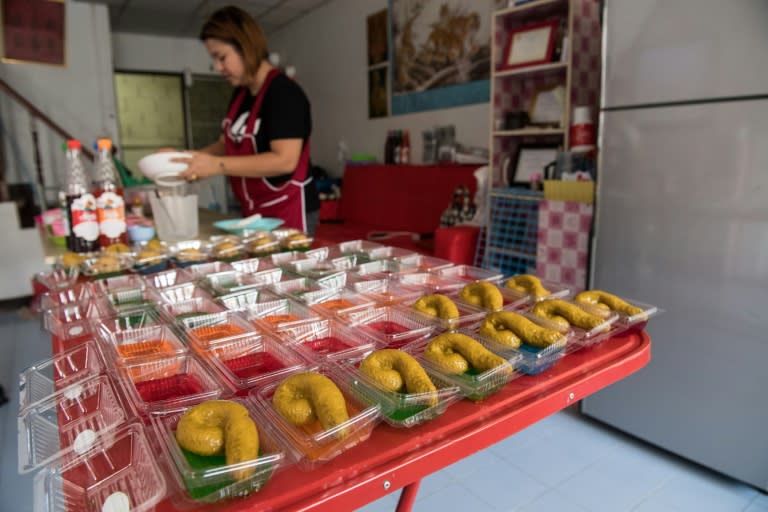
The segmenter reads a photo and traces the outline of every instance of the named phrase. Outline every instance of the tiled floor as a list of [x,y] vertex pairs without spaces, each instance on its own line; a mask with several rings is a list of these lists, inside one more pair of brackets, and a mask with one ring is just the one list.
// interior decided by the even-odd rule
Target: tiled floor
[[[616,512],[768,512],[768,497],[750,487],[720,476],[655,449],[583,417],[571,410],[551,416],[522,432],[424,479],[416,500],[414,511]],[[0,382],[8,392],[11,401],[0,409],[0,443],[2,458],[0,469],[0,511],[32,511],[33,476],[17,474],[16,412],[18,408],[17,377],[21,369],[50,354],[49,338],[41,332],[37,320],[24,319],[15,312],[0,312]],[[400,492],[395,492],[359,510],[366,512],[393,511]]]

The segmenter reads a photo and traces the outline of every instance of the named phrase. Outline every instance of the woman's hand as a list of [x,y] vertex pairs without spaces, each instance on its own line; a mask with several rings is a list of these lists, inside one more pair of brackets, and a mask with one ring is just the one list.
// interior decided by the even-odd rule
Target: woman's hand
[[220,158],[198,151],[187,151],[186,153],[190,157],[176,158],[172,159],[173,162],[185,163],[188,165],[187,169],[179,174],[180,177],[192,181],[221,174],[220,165]]

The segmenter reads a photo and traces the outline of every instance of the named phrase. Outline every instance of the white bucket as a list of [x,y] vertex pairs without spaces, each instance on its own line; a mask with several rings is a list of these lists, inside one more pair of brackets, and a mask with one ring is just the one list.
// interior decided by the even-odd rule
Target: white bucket
[[156,178],[157,189],[149,197],[158,238],[164,241],[173,242],[197,238],[199,226],[198,215],[198,196],[195,187],[191,184],[174,176],[161,177]]

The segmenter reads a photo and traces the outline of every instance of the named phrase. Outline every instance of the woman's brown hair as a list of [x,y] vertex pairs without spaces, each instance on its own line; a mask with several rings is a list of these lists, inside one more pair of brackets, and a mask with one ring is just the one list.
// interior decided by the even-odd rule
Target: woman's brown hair
[[246,71],[249,75],[255,74],[263,60],[267,55],[267,42],[263,31],[256,21],[246,11],[234,6],[227,6],[216,11],[211,15],[202,27],[199,38],[203,41],[210,39],[218,39],[234,46],[244,60]]

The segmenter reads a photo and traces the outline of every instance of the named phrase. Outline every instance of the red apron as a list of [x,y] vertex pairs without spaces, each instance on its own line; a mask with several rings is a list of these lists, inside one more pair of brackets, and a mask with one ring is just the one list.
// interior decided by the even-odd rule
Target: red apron
[[[274,186],[265,178],[228,177],[235,196],[243,208],[243,218],[259,212],[263,217],[282,218],[285,222],[283,227],[290,227],[306,231],[304,187],[309,180],[309,139],[303,145],[298,165],[291,176],[290,180],[279,186]],[[257,94],[249,116],[244,136],[240,141],[234,140],[230,132],[230,127],[235,121],[247,91],[244,87],[233,102],[223,124],[226,152],[226,156],[244,156],[257,154],[254,127],[258,119],[265,94],[273,78],[279,74],[279,70],[273,69],[269,73]]]

